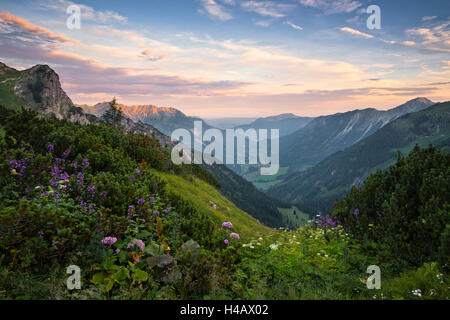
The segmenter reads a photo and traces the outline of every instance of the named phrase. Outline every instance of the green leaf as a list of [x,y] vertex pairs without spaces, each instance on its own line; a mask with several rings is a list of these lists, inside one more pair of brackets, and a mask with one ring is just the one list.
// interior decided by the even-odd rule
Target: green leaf
[[99,273],[94,274],[93,279],[92,277],[91,282],[97,285],[101,285],[103,282],[106,276],[107,275],[103,272],[99,272]]
[[142,270],[136,269],[132,275],[133,280],[140,282],[144,282],[148,280],[148,273]]

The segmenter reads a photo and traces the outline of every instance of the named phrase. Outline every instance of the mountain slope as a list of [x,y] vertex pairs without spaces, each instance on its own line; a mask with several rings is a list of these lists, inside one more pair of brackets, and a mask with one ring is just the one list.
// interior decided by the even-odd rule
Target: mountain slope
[[331,209],[333,202],[341,197],[349,190],[352,185],[360,185],[370,174],[378,169],[384,169],[395,161],[398,149],[405,154],[411,150],[416,143],[422,146],[431,143],[445,151],[450,151],[450,102],[437,104],[424,110],[406,115],[390,123],[375,133],[343,151],[338,152],[330,156],[314,167],[306,171],[292,175],[279,184],[268,191],[269,195],[285,201],[295,203],[300,209],[310,213]]
[[290,172],[300,171],[315,165],[328,156],[338,151],[343,150],[372,134],[390,122],[405,114],[422,110],[433,104],[430,100],[423,98],[417,98],[391,110],[381,111],[374,109],[355,110],[353,111],[315,118],[308,125],[292,134],[280,139],[280,162],[282,167],[289,167]]
[[78,121],[84,125],[91,121],[84,114],[81,109],[77,108],[61,87],[58,75],[48,65],[37,65],[31,68],[21,71],[15,70],[0,62],[0,103],[6,107],[12,109],[16,109],[26,106],[46,115],[51,114],[55,115],[59,119],[66,118],[72,121]]
[[289,114],[285,114],[257,119],[248,125],[241,126],[239,127],[245,130],[250,128],[255,129],[280,129],[280,137],[288,135],[304,127],[313,120],[313,118],[307,117],[300,117],[290,113]]
[[[172,132],[177,129],[182,128],[192,131],[194,127],[194,121],[201,121],[201,119],[187,116],[179,110],[173,108],[157,107],[153,105],[134,105],[130,106],[122,104],[117,105],[121,107],[123,112],[126,116],[134,121],[140,121],[146,124],[152,125],[166,135],[171,136]],[[102,102],[93,106],[83,105],[78,105],[86,112],[101,117],[108,107],[109,103],[107,102]],[[203,131],[211,127],[203,121]]]
[[203,168],[214,175],[221,184],[221,193],[236,204],[243,210],[247,212],[264,224],[271,227],[279,227],[284,226],[283,217],[277,208],[286,208],[290,207],[280,201],[270,198],[265,194],[254,187],[252,183],[249,182],[225,166],[226,165],[215,164],[213,165],[203,165]]

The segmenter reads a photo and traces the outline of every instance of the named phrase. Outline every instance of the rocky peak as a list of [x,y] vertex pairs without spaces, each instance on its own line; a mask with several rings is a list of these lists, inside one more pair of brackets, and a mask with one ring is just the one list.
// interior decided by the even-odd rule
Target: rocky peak
[[15,82],[14,89],[14,93],[25,101],[26,105],[44,114],[54,114],[58,119],[67,118],[71,121],[78,121],[85,124],[89,122],[84,113],[76,108],[71,100],[62,89],[58,74],[47,65],[37,65],[31,68],[21,71]]

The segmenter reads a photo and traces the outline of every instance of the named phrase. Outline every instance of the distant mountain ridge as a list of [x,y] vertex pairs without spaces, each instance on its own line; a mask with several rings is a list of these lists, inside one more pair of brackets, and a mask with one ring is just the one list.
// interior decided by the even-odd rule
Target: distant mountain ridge
[[306,126],[306,125],[315,118],[309,117],[303,117],[297,116],[291,113],[287,113],[274,116],[259,118],[247,125],[241,126],[238,127],[245,130],[250,129],[279,129],[280,136],[285,136],[290,134]]
[[267,191],[269,195],[284,201],[293,203],[306,212],[313,213],[320,211],[330,210],[334,201],[341,198],[345,193],[349,191],[352,185],[358,186],[362,184],[369,174],[374,172],[378,169],[383,169],[396,161],[398,149],[405,155],[411,150],[416,143],[423,147],[431,143],[442,150],[448,152],[450,151],[450,102],[436,104],[423,110],[405,115],[391,122],[376,132],[343,151],[334,153],[309,170],[291,175],[277,185]]
[[386,111],[382,111],[372,108],[360,110],[356,110],[327,116],[322,116],[314,119],[303,128],[291,134],[280,139],[280,160],[281,166],[288,166],[290,172],[300,171],[315,165],[328,156],[336,152],[344,149],[371,135],[392,121],[406,114],[422,110],[434,104],[431,100],[424,98],[417,98],[395,108]]
[[[203,120],[199,118],[186,116],[184,113],[175,108],[159,107],[152,105],[126,105],[118,103],[125,115],[135,121],[142,121],[142,122],[153,126],[169,137],[174,130],[181,128],[192,131],[194,127],[194,121],[198,121]],[[86,112],[101,117],[109,106],[109,102],[102,102],[93,106],[85,105],[78,105]],[[211,127],[203,121],[203,129],[206,130]]]

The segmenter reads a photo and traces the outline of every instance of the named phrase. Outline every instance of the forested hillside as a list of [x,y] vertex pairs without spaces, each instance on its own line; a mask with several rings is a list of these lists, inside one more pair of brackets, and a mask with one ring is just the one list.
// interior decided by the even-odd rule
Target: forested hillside
[[416,143],[423,147],[431,143],[446,152],[450,151],[450,102],[437,104],[422,111],[406,115],[385,126],[372,135],[343,151],[335,153],[309,170],[290,176],[281,183],[268,191],[269,195],[285,201],[295,203],[300,209],[310,213],[332,209],[333,203],[347,193],[352,185],[360,186],[369,175],[379,169],[384,169],[395,161],[397,157],[397,151],[401,151],[406,156]]

